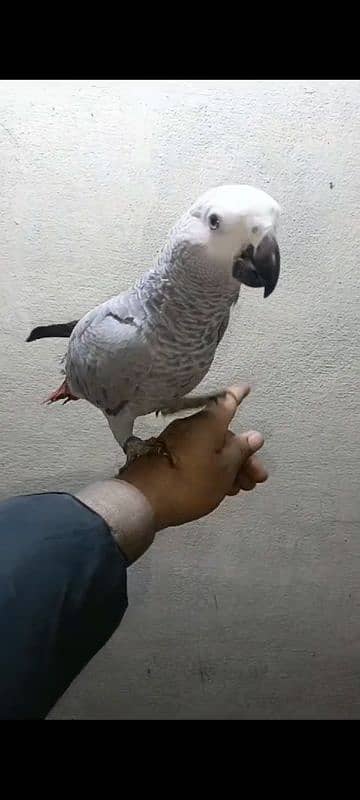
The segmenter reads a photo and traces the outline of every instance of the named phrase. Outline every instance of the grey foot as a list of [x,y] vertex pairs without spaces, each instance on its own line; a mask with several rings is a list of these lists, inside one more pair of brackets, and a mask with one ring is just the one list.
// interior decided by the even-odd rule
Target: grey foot
[[187,396],[180,398],[167,407],[159,409],[155,412],[156,416],[160,413],[165,416],[177,413],[186,410],[192,410],[203,407],[212,401],[216,402],[227,394],[225,390],[220,390],[212,394],[197,396]]
[[159,438],[152,437],[147,440],[142,440],[138,437],[134,436],[130,436],[124,444],[124,449],[126,456],[126,463],[119,471],[119,475],[131,464],[144,455],[164,456],[168,458],[173,465],[173,459],[165,443]]

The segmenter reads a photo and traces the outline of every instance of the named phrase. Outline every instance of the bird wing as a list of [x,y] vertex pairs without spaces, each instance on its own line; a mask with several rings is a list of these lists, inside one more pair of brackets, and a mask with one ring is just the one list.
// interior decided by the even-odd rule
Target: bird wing
[[145,333],[144,314],[136,294],[129,292],[113,298],[87,314],[76,326],[70,338],[65,364],[66,377],[73,393],[86,399],[94,405],[111,413],[115,413],[134,397],[137,386],[142,384],[151,367],[151,362],[148,338]]

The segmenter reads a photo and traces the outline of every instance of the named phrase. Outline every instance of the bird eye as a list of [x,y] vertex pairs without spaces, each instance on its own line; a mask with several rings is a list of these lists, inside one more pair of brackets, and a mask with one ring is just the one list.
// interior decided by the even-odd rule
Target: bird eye
[[211,230],[216,230],[219,228],[220,224],[220,220],[218,216],[216,214],[212,213],[209,217],[209,226]]

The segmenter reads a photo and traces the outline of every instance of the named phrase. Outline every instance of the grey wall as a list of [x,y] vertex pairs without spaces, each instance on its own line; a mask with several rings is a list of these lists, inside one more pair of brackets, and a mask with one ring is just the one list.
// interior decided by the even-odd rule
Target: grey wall
[[[53,718],[243,718],[360,717],[360,629],[359,444],[359,318],[360,82],[352,81],[226,82],[1,82],[0,86],[0,341],[1,497],[34,490],[73,489],[98,476],[113,474],[120,457],[101,414],[81,403],[47,409],[39,403],[58,383],[62,341],[23,343],[32,325],[77,317],[95,304],[128,286],[147,266],[177,215],[204,189],[222,182],[251,182],[269,191],[282,205],[281,241],[283,270],[277,291],[266,303],[257,291],[245,290],[205,385],[210,388],[246,377],[255,388],[234,427],[257,426],[266,434],[265,458],[272,475],[267,485],[250,495],[229,499],[209,518],[185,528],[163,532],[147,555],[129,571],[130,606],[120,630],[77,680],[52,714]],[[138,427],[141,434],[159,430],[160,421],[149,418]]]

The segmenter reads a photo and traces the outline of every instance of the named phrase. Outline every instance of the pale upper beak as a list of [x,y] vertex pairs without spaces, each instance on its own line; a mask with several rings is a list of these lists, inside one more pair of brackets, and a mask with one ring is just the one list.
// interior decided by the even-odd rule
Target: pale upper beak
[[272,233],[267,233],[256,248],[251,245],[238,257],[234,259],[233,268],[233,276],[242,283],[251,287],[264,287],[264,298],[268,297],[274,290],[278,281],[280,270],[280,253],[278,244],[276,238]]

